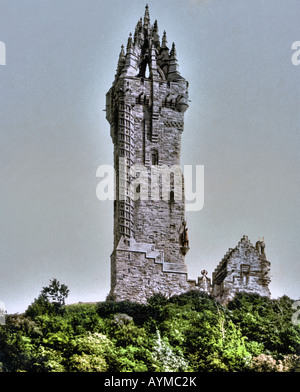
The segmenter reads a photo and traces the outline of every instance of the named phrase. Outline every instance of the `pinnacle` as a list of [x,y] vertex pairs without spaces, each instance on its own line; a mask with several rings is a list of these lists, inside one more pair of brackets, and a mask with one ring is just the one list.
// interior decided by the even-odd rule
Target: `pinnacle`
[[132,33],[130,33],[129,36],[127,46],[127,51],[132,48]]
[[144,23],[145,25],[147,21],[147,25],[150,21],[150,17],[148,4],[146,4],[145,11],[144,19]]
[[175,44],[173,41],[172,45],[171,54],[170,52],[171,56],[173,56],[175,59],[177,54]]
[[167,40],[166,31],[163,32],[162,43],[162,48],[167,48],[167,42],[168,42]]

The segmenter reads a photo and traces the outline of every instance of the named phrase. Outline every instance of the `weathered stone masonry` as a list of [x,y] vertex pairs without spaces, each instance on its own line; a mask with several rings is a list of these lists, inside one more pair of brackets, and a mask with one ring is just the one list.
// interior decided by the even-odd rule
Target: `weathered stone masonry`
[[258,293],[263,296],[270,296],[270,291],[268,287],[270,280],[270,263],[266,258],[264,241],[257,241],[255,247],[252,245],[247,236],[243,236],[236,247],[233,249],[230,248],[213,273],[213,286],[211,290],[211,294],[222,302],[227,302],[232,299],[237,292],[241,291],[245,291],[249,293]]
[[[144,302],[156,292],[169,296],[194,289],[205,291],[214,295],[222,301],[240,288],[246,289],[245,279],[236,277],[232,281],[224,263],[214,273],[215,282],[211,283],[206,271],[202,271],[202,277],[195,281],[188,279],[185,257],[189,249],[189,243],[184,235],[186,228],[183,177],[181,186],[182,197],[179,201],[174,195],[177,189],[171,176],[168,201],[162,197],[162,186],[160,185],[159,200],[142,200],[134,198],[132,193],[128,190],[134,179],[129,169],[134,165],[143,165],[151,172],[155,167],[180,165],[181,136],[184,128],[184,114],[188,107],[188,83],[179,73],[175,44],[169,49],[165,31],[160,42],[157,21],[151,26],[148,6],[146,6],[144,19],[140,19],[136,26],[134,36],[129,35],[126,51],[122,45],[114,82],[106,97],[106,117],[111,127],[111,135],[114,146],[114,163],[116,171],[116,200],[114,204],[114,248],[111,258],[111,289],[109,297],[118,300],[129,300]],[[248,280],[252,290],[268,295],[268,277],[255,279],[267,270],[260,267],[261,259],[256,260],[256,252],[244,265],[249,266],[251,272],[247,272]],[[236,260],[244,258],[245,254],[240,250],[234,253]],[[141,192],[137,187],[135,193]],[[241,266],[240,273],[245,272]]]

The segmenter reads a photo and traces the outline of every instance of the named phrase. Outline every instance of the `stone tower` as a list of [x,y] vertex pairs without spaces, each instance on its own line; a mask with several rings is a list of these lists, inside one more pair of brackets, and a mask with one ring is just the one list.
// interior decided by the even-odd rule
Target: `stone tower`
[[[183,177],[178,171],[180,163],[181,138],[184,124],[184,113],[188,107],[188,83],[179,73],[175,44],[169,49],[165,31],[160,41],[157,21],[151,26],[148,6],[146,6],[144,18],[139,20],[136,26],[134,35],[130,34],[125,51],[122,45],[114,82],[106,97],[106,117],[111,127],[111,135],[114,146],[114,164],[116,171],[116,200],[114,206],[114,248],[111,258],[111,289],[110,296],[118,300],[129,299],[142,302],[155,293],[159,292],[170,295],[188,290],[190,286],[187,280],[187,272],[184,258],[189,248],[186,228]],[[152,191],[151,175],[155,174],[155,169],[165,167],[168,178],[160,178],[156,191]],[[132,172],[133,167],[142,166],[142,172]],[[177,169],[172,175],[172,167]],[[144,173],[143,183],[140,176]]]
[[189,243],[185,217],[184,181],[180,168],[181,137],[184,125],[184,114],[188,107],[188,83],[179,73],[175,43],[169,48],[165,31],[160,41],[157,20],[151,26],[148,5],[144,16],[138,22],[133,36],[129,35],[126,51],[122,45],[114,81],[106,96],[106,118],[110,124],[111,136],[114,146],[114,164],[116,175],[116,192],[114,206],[114,241],[111,259],[111,288],[108,298],[118,301],[129,300],[145,304],[153,294],[160,293],[167,297],[193,290],[199,290],[212,295],[222,303],[227,303],[237,292],[242,291],[269,296],[270,262],[265,259],[264,242],[258,241],[254,247],[245,235],[236,247],[228,251],[213,273],[213,281],[207,277],[207,271],[201,270],[202,276],[195,280],[188,280],[185,256],[189,249]]

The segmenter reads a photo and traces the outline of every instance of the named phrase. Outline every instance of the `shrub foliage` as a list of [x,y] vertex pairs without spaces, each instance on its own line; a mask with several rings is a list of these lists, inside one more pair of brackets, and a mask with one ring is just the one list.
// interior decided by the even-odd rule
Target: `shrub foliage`
[[7,315],[6,324],[0,328],[0,371],[13,372],[17,371],[36,372],[155,372],[168,371],[223,372],[300,371],[300,327],[292,324],[293,300],[286,296],[277,299],[273,299],[242,293],[238,294],[227,306],[222,306],[211,297],[201,292],[193,291],[167,299],[159,293],[148,300],[147,304],[143,305],[127,301],[121,302],[108,301],[99,303],[65,305],[65,299],[69,291],[67,287],[54,280],[27,309],[23,315]]

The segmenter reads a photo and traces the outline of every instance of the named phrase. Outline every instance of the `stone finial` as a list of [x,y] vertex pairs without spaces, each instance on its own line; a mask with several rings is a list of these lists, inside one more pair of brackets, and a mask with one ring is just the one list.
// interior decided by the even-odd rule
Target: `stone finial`
[[145,11],[144,20],[144,24],[145,26],[149,24],[150,21],[150,17],[148,4],[146,4]]
[[153,41],[158,48],[160,45],[160,40],[158,32],[158,24],[156,19],[155,22],[153,26]]
[[130,33],[129,36],[127,44],[127,50],[128,52],[131,48],[132,50],[133,45],[132,44],[132,33]]
[[177,58],[176,59],[177,54],[174,42],[172,45],[172,48],[170,52],[169,62],[168,75],[168,80],[174,81],[173,80],[183,79],[180,74],[178,67],[179,69]]
[[177,53],[174,41],[172,44],[172,48],[170,52],[170,57],[174,59],[176,59]]
[[140,19],[137,23],[134,34],[134,45],[138,44],[136,43],[141,44],[142,42],[144,37],[143,30],[143,20],[141,17]]
[[168,48],[167,45],[167,38],[166,31],[163,32],[162,43],[162,48]]
[[118,66],[124,63],[125,61],[125,56],[124,45],[121,45],[121,50],[119,56]]
[[125,57],[124,44],[123,46],[122,44],[121,49],[119,56],[118,64],[117,69],[117,73],[118,73],[122,70],[125,65]]

